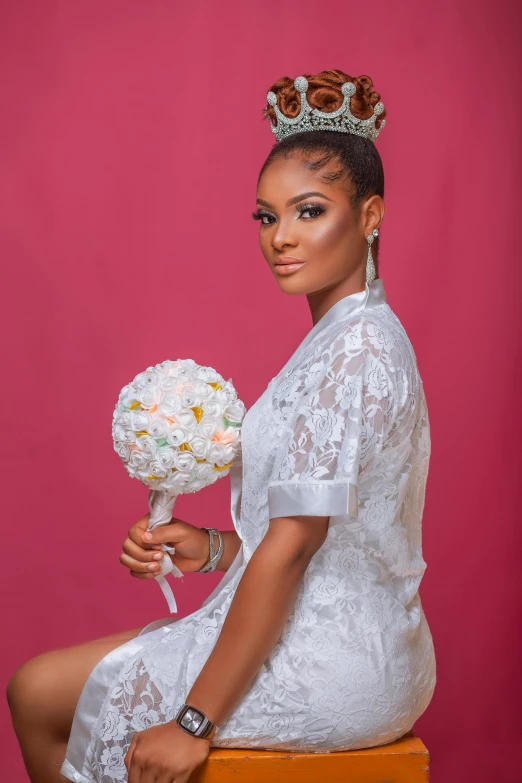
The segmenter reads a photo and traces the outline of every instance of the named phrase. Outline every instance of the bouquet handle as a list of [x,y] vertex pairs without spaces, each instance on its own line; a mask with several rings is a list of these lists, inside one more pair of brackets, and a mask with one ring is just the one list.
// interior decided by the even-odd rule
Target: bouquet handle
[[[172,517],[172,511],[177,496],[169,493],[163,490],[150,490],[148,500],[150,515],[148,530],[151,530],[161,525],[170,524]],[[175,566],[170,557],[166,556],[160,562],[161,573],[155,577],[164,595],[171,613],[177,613],[177,605],[171,587],[165,577],[167,573],[172,573],[176,577],[183,577],[183,572]],[[175,554],[175,548],[163,542],[162,547],[163,553]]]

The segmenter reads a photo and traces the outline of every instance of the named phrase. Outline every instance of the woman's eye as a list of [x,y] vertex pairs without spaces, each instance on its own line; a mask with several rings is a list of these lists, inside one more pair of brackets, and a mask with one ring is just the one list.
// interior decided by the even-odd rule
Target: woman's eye
[[299,215],[300,219],[303,215],[303,214],[308,213],[313,216],[305,219],[314,219],[316,218],[325,212],[325,210],[322,206],[316,205],[303,205],[298,208]]
[[[315,219],[325,212],[325,208],[320,205],[315,204],[304,204],[297,207],[297,214],[296,219],[301,219],[301,217],[305,216],[304,220]],[[275,216],[262,210],[258,210],[252,213],[252,218],[261,221],[262,225],[270,225],[277,220]]]
[[[258,210],[252,213],[252,219],[261,221],[262,225],[269,225],[272,221],[272,219],[275,220],[274,216],[270,215],[269,213],[263,212]],[[266,221],[263,219],[265,218],[269,219]]]

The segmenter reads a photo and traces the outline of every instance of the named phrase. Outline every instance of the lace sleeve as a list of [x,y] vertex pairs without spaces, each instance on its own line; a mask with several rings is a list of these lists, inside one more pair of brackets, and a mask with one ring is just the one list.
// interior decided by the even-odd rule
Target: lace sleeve
[[269,518],[298,515],[317,516],[334,516],[344,514],[358,518],[358,484],[361,448],[369,440],[378,450],[392,424],[394,407],[393,379],[389,369],[389,356],[372,337],[374,326],[358,320],[342,330],[308,370],[308,383],[286,423],[286,428],[277,452],[268,488]]

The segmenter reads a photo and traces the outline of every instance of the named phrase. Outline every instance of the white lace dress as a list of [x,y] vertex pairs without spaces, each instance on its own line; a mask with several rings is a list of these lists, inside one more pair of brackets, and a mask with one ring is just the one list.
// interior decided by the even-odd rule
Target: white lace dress
[[331,516],[327,538],[308,565],[295,605],[279,640],[239,704],[212,738],[211,746],[265,748],[295,752],[348,750],[389,743],[409,730],[431,701],[436,679],[434,646],[418,591],[426,566],[422,556],[421,525],[430,452],[429,422],[424,392],[413,348],[400,321],[387,303],[382,279],[340,300],[319,320],[244,418],[241,451],[231,467],[231,515],[242,544],[230,569],[199,609],[184,618],[166,617],[148,624],[140,635],[107,654],[93,670],[79,698],[61,773],[71,781],[127,781],[124,759],[135,732],[173,719],[213,648],[246,565],[266,533],[270,518],[304,514]]

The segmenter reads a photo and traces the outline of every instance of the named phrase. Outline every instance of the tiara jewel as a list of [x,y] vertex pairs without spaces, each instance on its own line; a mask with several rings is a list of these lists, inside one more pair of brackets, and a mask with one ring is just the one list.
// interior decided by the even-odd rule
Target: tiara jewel
[[344,98],[341,107],[335,111],[325,112],[311,107],[307,102],[306,93],[308,89],[308,80],[303,76],[298,76],[294,81],[295,88],[300,93],[301,107],[299,114],[294,118],[290,118],[281,112],[277,105],[277,95],[272,91],[267,92],[267,101],[274,108],[277,119],[277,125],[270,124],[277,142],[295,133],[316,130],[327,130],[351,133],[367,138],[374,142],[387,121],[383,119],[379,128],[375,128],[376,119],[384,110],[384,104],[380,101],[374,106],[373,115],[366,119],[359,119],[352,114],[350,108],[350,97],[357,91],[354,82],[344,82],[341,88]]

